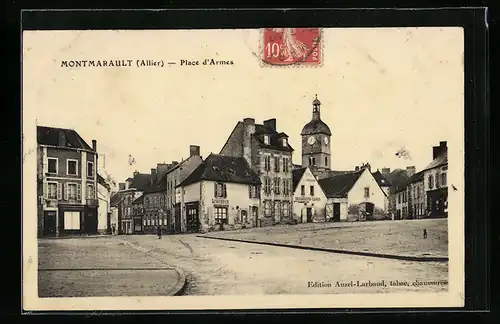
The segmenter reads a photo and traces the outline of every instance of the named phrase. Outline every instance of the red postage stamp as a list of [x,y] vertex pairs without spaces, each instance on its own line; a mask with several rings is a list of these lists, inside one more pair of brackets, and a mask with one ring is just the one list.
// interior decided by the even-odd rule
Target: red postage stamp
[[265,28],[263,32],[262,61],[268,65],[276,65],[280,66],[293,65],[309,65],[316,66],[322,64],[322,51],[321,28]]

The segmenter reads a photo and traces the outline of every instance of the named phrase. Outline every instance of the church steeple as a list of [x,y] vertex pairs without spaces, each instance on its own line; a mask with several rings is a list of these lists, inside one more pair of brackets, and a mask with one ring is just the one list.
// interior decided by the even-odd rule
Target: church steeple
[[316,94],[315,98],[313,101],[313,111],[312,120],[320,120],[320,109],[321,103],[318,99]]

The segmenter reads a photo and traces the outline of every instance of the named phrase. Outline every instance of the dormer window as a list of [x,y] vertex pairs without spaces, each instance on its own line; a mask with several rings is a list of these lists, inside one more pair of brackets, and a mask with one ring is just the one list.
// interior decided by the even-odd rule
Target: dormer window
[[283,138],[282,141],[282,143],[283,147],[287,147],[288,142],[287,144],[287,138]]
[[269,145],[270,143],[269,135],[264,135],[264,144]]

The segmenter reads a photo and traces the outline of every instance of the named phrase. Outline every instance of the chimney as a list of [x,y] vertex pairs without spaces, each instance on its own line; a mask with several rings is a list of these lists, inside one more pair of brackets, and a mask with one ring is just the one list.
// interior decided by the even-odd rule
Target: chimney
[[93,151],[97,152],[97,142],[94,138],[94,140],[92,140],[92,147]]
[[133,173],[133,177],[136,177],[139,173],[136,169]]
[[125,183],[119,183],[119,189],[120,191],[125,190]]
[[63,131],[59,131],[58,136],[59,136],[58,139],[58,145],[61,146],[66,146],[66,139],[65,132]]
[[157,169],[155,168],[151,168],[151,173],[150,177],[151,183],[152,185],[155,181],[156,183],[157,177]]
[[161,163],[157,164],[157,178],[159,179],[163,179],[163,178],[172,165],[164,163]]
[[447,142],[445,141],[440,141],[439,146],[434,146],[433,149],[433,159],[437,158],[440,155],[447,151]]
[[274,131],[276,131],[276,119],[274,118],[266,120],[263,123],[265,127],[272,129]]
[[416,167],[414,166],[407,166],[406,171],[407,176],[409,177],[413,176],[416,172]]
[[245,118],[243,121],[244,128],[243,133],[243,156],[251,167],[252,164],[252,144],[251,142],[252,136],[255,132],[255,119],[251,118]]
[[382,168],[381,172],[382,174],[382,175],[386,176],[390,174],[390,168]]
[[192,145],[190,145],[190,157],[195,156],[200,156],[200,146]]

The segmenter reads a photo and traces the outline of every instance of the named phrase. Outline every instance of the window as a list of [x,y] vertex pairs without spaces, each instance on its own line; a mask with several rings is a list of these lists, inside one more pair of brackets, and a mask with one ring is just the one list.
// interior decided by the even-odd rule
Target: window
[[271,179],[269,178],[265,178],[264,183],[265,185],[264,190],[267,195],[271,194]]
[[241,222],[243,223],[247,223],[248,221],[248,215],[246,210],[242,210],[241,213]]
[[220,183],[215,183],[214,190],[214,197],[219,198],[225,198],[227,197],[226,184]]
[[275,172],[279,172],[280,170],[280,159],[277,157],[275,157],[274,160],[274,168]]
[[47,198],[50,199],[57,199],[58,197],[58,184],[55,182],[50,182],[52,183],[47,183]]
[[276,221],[279,221],[279,217],[281,216],[281,202],[279,201],[274,201],[274,216]]
[[254,185],[250,185],[249,188],[249,198],[259,198],[259,190],[258,186]]
[[433,181],[433,176],[431,175],[429,175],[428,180],[428,187],[429,189],[433,189],[434,186]]
[[86,199],[93,199],[95,198],[95,194],[94,185],[92,184],[87,184]]
[[216,223],[221,224],[219,223],[227,224],[227,208],[225,207],[215,207],[215,219]]
[[78,161],[76,160],[72,160],[68,159],[67,162],[67,175],[78,175],[77,168],[78,170]]
[[314,196],[314,186],[310,186],[310,196]]
[[56,158],[48,158],[48,173],[55,174],[59,173],[58,172],[58,159]]
[[305,196],[305,185],[301,185],[301,196]]
[[289,179],[283,179],[283,193],[284,195],[288,195],[290,194]]
[[290,214],[289,202],[288,201],[284,201],[283,204],[283,215],[284,217],[288,217]]
[[274,183],[274,193],[278,195],[280,194],[280,187],[281,179],[279,178],[275,178]]
[[72,200],[80,200],[80,186],[79,184],[71,183],[67,183],[65,187],[66,187],[65,192],[65,200],[71,201]]
[[441,176],[441,183],[443,186],[447,186],[447,175],[446,173],[442,173]]
[[283,172],[287,173],[288,171],[289,173],[289,158],[285,157],[283,159]]
[[271,216],[271,201],[265,201],[264,204],[264,215],[267,217]]
[[269,135],[264,135],[264,144],[269,145],[270,143]]
[[401,203],[401,197],[402,193],[399,193],[398,196],[398,203]]
[[71,212],[65,211],[64,214],[64,229],[67,230],[79,230],[80,228],[80,212]]
[[315,158],[311,156],[310,158],[309,156],[309,164],[310,166],[314,166],[315,164]]
[[370,197],[369,188],[370,187],[365,187],[364,190],[364,196],[365,198],[369,198]]
[[435,179],[436,184],[436,188],[439,188],[440,186],[440,174],[438,174],[440,173],[436,174]]
[[271,168],[271,157],[267,155],[265,156],[264,157],[264,167],[266,171],[269,171]]
[[87,162],[87,177],[94,177],[94,163],[92,162]]
[[328,166],[328,157],[325,157],[325,166]]
[[282,145],[285,147],[287,147],[287,140],[288,139],[284,138],[282,140]]

